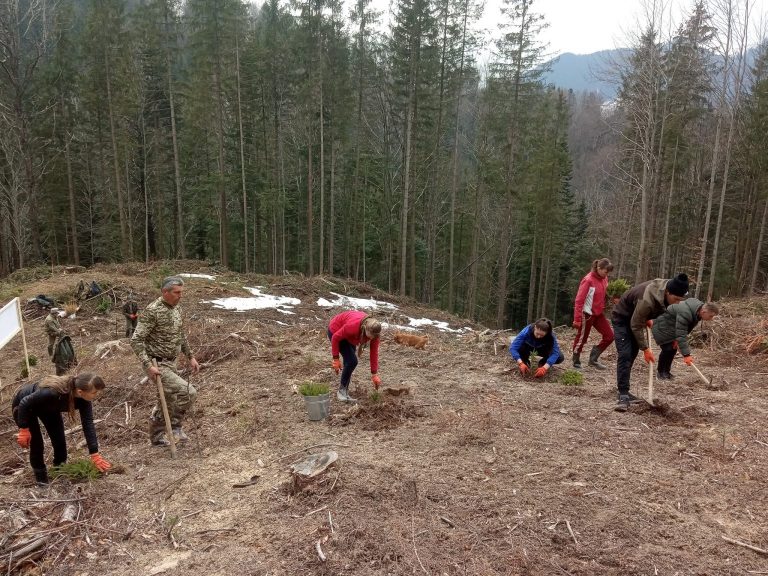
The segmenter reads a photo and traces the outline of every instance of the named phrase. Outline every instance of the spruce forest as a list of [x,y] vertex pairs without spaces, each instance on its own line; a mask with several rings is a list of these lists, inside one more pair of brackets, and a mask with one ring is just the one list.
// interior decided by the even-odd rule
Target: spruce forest
[[611,257],[617,274],[633,283],[687,271],[696,297],[748,296],[768,290],[768,258],[763,250],[768,212],[768,42],[758,34],[750,3],[720,0],[692,2],[678,23],[650,2],[625,52],[597,72],[614,79],[619,97],[607,103],[597,93],[572,93],[544,83],[549,53],[539,38],[546,23],[533,0],[505,0],[498,32],[478,29],[483,5],[477,0],[393,0],[390,13],[378,12],[370,0],[267,0],[264,4],[217,0],[0,0],[0,277],[29,266],[196,258],[243,273],[333,275],[364,281],[490,325],[506,328],[544,315],[569,324],[575,288],[595,257]]

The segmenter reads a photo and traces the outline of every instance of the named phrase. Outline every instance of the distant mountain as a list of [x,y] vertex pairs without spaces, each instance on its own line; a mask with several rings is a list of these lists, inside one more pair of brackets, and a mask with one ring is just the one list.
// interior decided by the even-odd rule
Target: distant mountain
[[565,53],[550,62],[550,70],[544,76],[544,81],[558,87],[579,92],[584,91],[599,92],[606,101],[615,98],[618,86],[609,80],[612,62],[623,59],[629,51],[628,49],[606,50],[584,55]]

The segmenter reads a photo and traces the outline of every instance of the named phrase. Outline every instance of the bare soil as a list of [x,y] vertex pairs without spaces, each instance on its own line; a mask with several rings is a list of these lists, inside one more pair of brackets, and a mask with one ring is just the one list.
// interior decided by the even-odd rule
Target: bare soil
[[[118,308],[97,314],[100,298],[88,302],[74,319],[63,320],[78,350],[81,371],[96,371],[106,378],[108,391],[95,405],[101,455],[123,469],[85,485],[58,479],[47,488],[36,488],[24,453],[15,443],[9,402],[20,384],[21,338],[17,337],[0,352],[2,383],[0,423],[0,570],[12,574],[112,575],[390,575],[409,574],[462,575],[733,575],[768,573],[768,378],[767,353],[748,354],[744,346],[765,330],[768,299],[723,302],[724,313],[696,336],[695,362],[714,381],[707,386],[678,359],[673,368],[676,380],[656,383],[657,406],[636,405],[627,413],[615,413],[615,351],[605,353],[606,372],[585,367],[582,387],[559,384],[560,366],[543,381],[519,377],[506,350],[511,333],[494,331],[353,282],[332,278],[242,276],[187,262],[158,265],[103,266],[74,274],[39,275],[6,287],[5,303],[14,290],[24,300],[42,293],[66,299],[81,279],[111,287],[119,299],[133,288],[142,307],[159,294],[155,279],[168,271],[217,273],[216,281],[189,279],[183,301],[189,339],[204,369],[190,380],[200,393],[187,427],[191,439],[173,461],[167,449],[149,447],[146,421],[156,394],[124,338],[102,357],[94,355],[97,344],[121,338],[124,323]],[[361,400],[355,407],[331,401],[331,416],[323,422],[310,422],[297,388],[306,379],[336,385],[325,329],[329,318],[341,310],[318,307],[318,297],[331,298],[330,291],[394,302],[400,311],[376,313],[390,324],[404,324],[404,315],[448,321],[452,328],[471,326],[474,331],[460,335],[426,327],[430,339],[425,351],[397,345],[385,329],[381,353],[382,386],[405,391],[373,400],[366,352],[353,378],[352,395]],[[202,301],[229,295],[247,295],[241,287],[260,285],[270,294],[300,298],[293,315],[270,309],[240,312],[217,309]],[[340,458],[312,483],[295,484],[288,469],[293,461],[322,450],[335,450]],[[30,379],[51,373],[41,318],[30,307],[26,324],[28,350],[40,359]],[[18,564],[10,552],[15,544],[45,538],[33,559]],[[633,393],[646,396],[647,369],[639,358],[633,376]],[[69,434],[70,460],[87,456],[80,431]],[[75,523],[57,524],[64,507],[73,502],[79,509]],[[557,329],[565,351],[573,334],[566,328]]]

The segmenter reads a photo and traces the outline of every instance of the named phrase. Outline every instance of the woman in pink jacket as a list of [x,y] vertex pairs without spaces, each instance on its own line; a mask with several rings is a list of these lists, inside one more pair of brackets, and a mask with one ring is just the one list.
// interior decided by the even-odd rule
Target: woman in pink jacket
[[[363,312],[354,310],[340,313],[331,319],[328,330],[328,336],[330,340],[333,360],[332,365],[337,375],[341,369],[341,377],[339,389],[337,393],[337,400],[344,402],[352,402],[356,400],[349,396],[348,390],[352,374],[358,363],[358,357],[366,343],[370,343],[370,367],[374,386],[377,390],[381,383],[381,379],[378,375],[378,357],[380,338],[382,327],[380,323]],[[342,370],[340,354],[344,360]]]
[[577,331],[573,346],[573,366],[581,369],[580,355],[593,327],[602,335],[601,341],[591,349],[589,360],[589,365],[599,369],[605,369],[605,366],[598,362],[599,357],[611,344],[614,340],[614,333],[604,314],[606,299],[606,289],[608,282],[607,276],[613,269],[612,263],[606,258],[594,260],[590,272],[581,280],[575,301],[573,326]]

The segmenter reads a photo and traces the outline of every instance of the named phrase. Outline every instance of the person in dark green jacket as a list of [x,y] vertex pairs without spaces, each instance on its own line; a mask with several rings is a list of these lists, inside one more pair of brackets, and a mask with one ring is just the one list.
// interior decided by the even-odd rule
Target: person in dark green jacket
[[706,303],[694,298],[690,298],[679,303],[668,306],[665,312],[655,320],[652,329],[654,339],[661,348],[657,365],[658,378],[664,380],[672,380],[671,365],[678,349],[682,355],[686,364],[690,366],[693,362],[687,335],[703,320],[707,321],[713,319],[719,312],[718,306],[710,302]]

